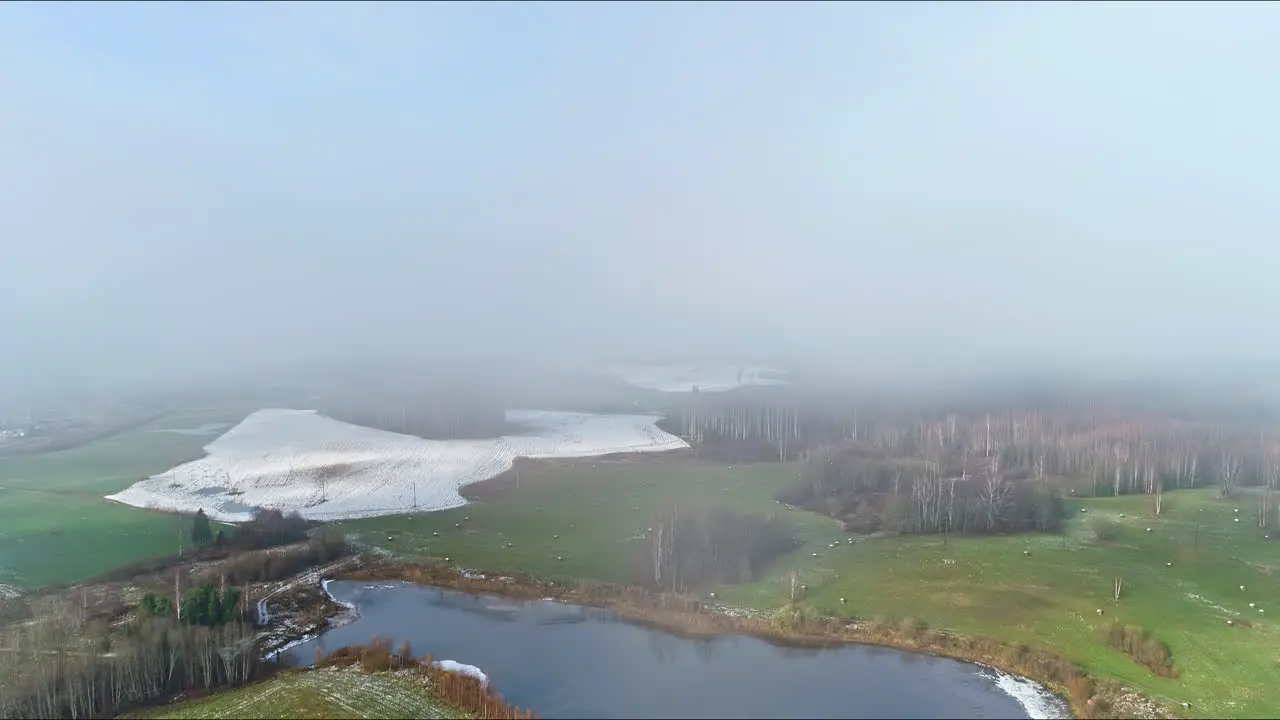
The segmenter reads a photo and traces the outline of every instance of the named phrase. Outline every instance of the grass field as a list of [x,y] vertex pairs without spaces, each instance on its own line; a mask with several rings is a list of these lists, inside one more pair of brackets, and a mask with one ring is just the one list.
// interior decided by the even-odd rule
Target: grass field
[[202,447],[218,435],[165,432],[198,427],[207,423],[235,423],[244,416],[243,411],[218,409],[178,413],[121,434],[72,449],[42,454],[0,456],[0,583],[29,588],[81,580],[125,563],[176,552],[178,525],[173,517],[125,506],[105,500],[102,496],[121,490],[137,480],[202,455]]
[[172,718],[178,720],[276,718],[291,719],[424,718],[465,718],[469,716],[450,707],[432,695],[418,678],[406,674],[391,672],[364,674],[349,669],[328,668],[286,673],[253,685],[217,693],[206,698],[178,703],[123,716],[138,719]]
[[[795,471],[783,465],[707,466],[688,461],[647,460],[642,462],[583,461],[547,464],[525,474],[522,488],[505,497],[444,512],[349,521],[342,526],[361,540],[407,557],[449,557],[454,564],[475,568],[520,571],[551,577],[633,581],[637,541],[650,518],[671,503],[722,503],[746,509],[782,512],[806,546],[774,562],[758,582],[717,589],[718,600],[756,609],[775,609],[787,596],[786,572],[798,568],[808,588],[804,600],[827,614],[918,619],[930,625],[1026,644],[1063,655],[1093,672],[1173,703],[1190,702],[1192,716],[1280,717],[1280,638],[1275,615],[1280,615],[1280,542],[1265,542],[1252,519],[1252,499],[1218,500],[1214,489],[1166,493],[1163,515],[1155,517],[1150,499],[1142,496],[1069,501],[1066,534],[975,538],[910,537],[873,539],[831,548],[828,544],[843,537],[836,522],[810,513],[780,509],[771,496]],[[1164,679],[1104,644],[1100,631],[1115,619],[1146,628],[1170,646],[1181,677]],[[1088,518],[1110,515],[1122,526],[1120,535],[1106,544],[1095,540]],[[1120,602],[1112,598],[1114,577],[1125,579]],[[1261,614],[1247,605],[1252,601],[1273,615]]]

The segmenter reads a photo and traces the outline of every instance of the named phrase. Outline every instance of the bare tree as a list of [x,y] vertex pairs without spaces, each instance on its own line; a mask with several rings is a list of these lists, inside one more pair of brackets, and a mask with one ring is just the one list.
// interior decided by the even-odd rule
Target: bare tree
[[1220,471],[1221,475],[1220,496],[1225,497],[1232,495],[1241,467],[1241,459],[1238,453],[1228,448],[1222,451]]

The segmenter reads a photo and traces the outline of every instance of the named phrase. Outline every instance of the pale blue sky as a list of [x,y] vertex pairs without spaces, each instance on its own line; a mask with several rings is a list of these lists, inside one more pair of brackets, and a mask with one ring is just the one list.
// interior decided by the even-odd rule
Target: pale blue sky
[[0,365],[17,385],[124,381],[334,356],[438,350],[624,353],[634,349],[820,354],[868,371],[1052,364],[1083,369],[1152,369],[1192,363],[1280,357],[1273,332],[1280,315],[1280,140],[1280,6],[1269,3],[467,3],[41,3],[0,3]]

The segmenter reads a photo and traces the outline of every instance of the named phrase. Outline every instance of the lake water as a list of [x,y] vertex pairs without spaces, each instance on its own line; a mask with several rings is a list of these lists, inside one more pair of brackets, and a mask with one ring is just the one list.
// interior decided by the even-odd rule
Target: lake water
[[327,585],[334,599],[357,607],[360,618],[285,652],[285,662],[311,664],[317,647],[327,653],[347,645],[364,644],[374,637],[411,641],[414,653],[474,665],[483,670],[506,700],[548,718],[782,718],[795,717],[888,718],[997,718],[1070,717],[1065,703],[1040,686],[969,663],[869,646],[847,645],[824,649],[782,647],[751,637],[686,638],[620,620],[608,611],[547,601],[517,602],[491,594],[478,596],[403,583],[381,584],[341,581]]

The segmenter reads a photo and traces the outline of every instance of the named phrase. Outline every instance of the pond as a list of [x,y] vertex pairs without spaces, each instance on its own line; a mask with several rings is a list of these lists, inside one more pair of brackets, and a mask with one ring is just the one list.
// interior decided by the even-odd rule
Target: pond
[[493,595],[475,595],[403,583],[379,584],[338,580],[327,585],[334,599],[358,608],[358,619],[284,652],[283,661],[296,664],[313,663],[317,647],[324,653],[379,637],[411,642],[414,653],[479,666],[507,701],[549,718],[777,718],[800,717],[883,718],[957,718],[1070,717],[1066,704],[1041,686],[969,663],[864,645],[844,645],[823,649],[784,647],[751,637],[687,638],[621,620],[612,612],[549,601],[519,602]]

